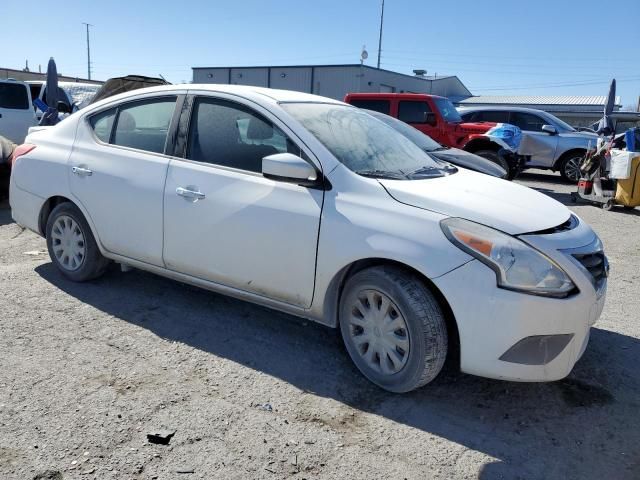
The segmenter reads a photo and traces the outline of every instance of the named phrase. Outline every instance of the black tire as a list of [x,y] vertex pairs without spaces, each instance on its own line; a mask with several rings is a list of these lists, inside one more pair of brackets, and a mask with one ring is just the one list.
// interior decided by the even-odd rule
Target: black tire
[[472,153],[482,157],[500,166],[510,175],[511,170],[509,164],[503,159],[498,155],[497,151],[491,150],[480,150]]
[[575,153],[567,156],[561,160],[558,164],[558,168],[560,173],[563,180],[569,183],[577,184],[580,179],[580,171],[575,169],[574,167],[576,160],[578,167],[582,161],[584,154]]
[[[94,279],[102,275],[110,263],[100,252],[90,228],[84,216],[77,206],[69,202],[65,202],[58,205],[54,208],[47,219],[46,230],[47,247],[52,262],[64,276],[75,282],[82,282]],[[68,256],[59,259],[55,252],[61,252],[57,247],[63,243],[57,238],[60,234],[60,222],[68,218],[75,222],[74,231],[79,231],[82,238],[78,245],[82,244],[83,252],[80,262],[72,268],[63,263]]]
[[573,191],[570,195],[570,199],[572,203],[577,203],[578,201],[578,197],[576,193],[574,192]]
[[[429,383],[441,372],[447,356],[448,342],[446,321],[439,303],[423,282],[415,275],[393,266],[378,266],[363,270],[350,277],[345,285],[340,302],[340,328],[346,349],[357,367],[366,378],[383,389],[397,393],[408,392]],[[370,291],[381,292],[391,301],[391,308],[397,311],[398,316],[384,315],[385,320],[401,317],[406,326],[405,336],[408,337],[408,353],[404,351],[406,358],[404,365],[396,372],[389,374],[382,373],[381,369],[374,369],[367,362],[353,338],[358,327],[353,325],[350,320],[356,302],[361,301],[362,295]],[[383,361],[378,354],[377,360],[380,365]],[[366,352],[373,347],[368,343],[366,347]],[[397,335],[395,329],[390,335]]]

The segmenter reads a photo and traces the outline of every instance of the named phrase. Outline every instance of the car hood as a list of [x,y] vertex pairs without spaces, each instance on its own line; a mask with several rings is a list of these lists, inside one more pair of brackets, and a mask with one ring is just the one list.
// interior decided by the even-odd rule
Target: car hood
[[563,132],[559,135],[563,138],[567,138],[582,139],[586,141],[592,141],[595,148],[595,143],[599,137],[596,133],[584,132],[574,131],[576,132]]
[[454,174],[443,177],[420,180],[400,180],[380,179],[379,181],[392,198],[402,203],[453,217],[464,218],[515,235],[549,229],[566,222],[570,216],[569,209],[550,197],[534,190],[508,181],[466,170],[461,170]]
[[453,164],[465,168],[500,178],[504,178],[508,173],[499,165],[475,154],[456,148],[449,148],[445,150],[427,151],[428,154],[436,158]]

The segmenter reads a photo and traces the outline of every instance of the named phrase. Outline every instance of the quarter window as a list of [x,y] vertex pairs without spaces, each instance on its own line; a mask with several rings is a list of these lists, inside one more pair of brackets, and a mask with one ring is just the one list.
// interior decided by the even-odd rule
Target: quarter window
[[109,110],[98,113],[90,118],[90,124],[97,138],[99,138],[102,142],[109,143],[112,128],[116,113],[116,109],[114,108]]
[[398,109],[398,118],[404,122],[413,124],[418,123],[424,124],[427,120],[427,113],[433,113],[428,103],[420,101],[400,101]]
[[243,106],[222,100],[199,98],[194,102],[187,152],[187,159],[260,173],[262,169],[262,158],[269,155],[286,152],[301,155],[300,149],[276,126],[260,115]]
[[123,146],[156,153],[163,153],[171,120],[175,109],[176,97],[164,97],[160,99],[147,100],[139,102],[126,104],[119,107],[114,134],[111,143],[116,145]]

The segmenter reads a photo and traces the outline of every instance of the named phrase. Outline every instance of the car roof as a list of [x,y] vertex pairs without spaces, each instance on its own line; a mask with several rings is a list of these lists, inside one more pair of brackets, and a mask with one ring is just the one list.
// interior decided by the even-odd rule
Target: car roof
[[442,96],[420,93],[348,93],[345,98],[356,99],[389,99],[412,100],[421,100],[427,98],[447,98]]
[[464,112],[483,111],[510,111],[527,113],[538,114],[544,114],[548,113],[542,110],[524,107],[510,106],[479,106],[469,107],[464,106],[456,108],[460,113]]
[[347,105],[342,102],[329,98],[297,91],[273,89],[261,87],[238,85],[210,84],[172,84],[138,89],[127,92],[103,99],[95,104],[96,106],[110,103],[114,100],[123,100],[129,98],[134,98],[141,95],[158,92],[202,92],[204,91],[233,94],[248,98],[252,98],[260,101],[269,100],[274,103],[300,102],[329,103]]

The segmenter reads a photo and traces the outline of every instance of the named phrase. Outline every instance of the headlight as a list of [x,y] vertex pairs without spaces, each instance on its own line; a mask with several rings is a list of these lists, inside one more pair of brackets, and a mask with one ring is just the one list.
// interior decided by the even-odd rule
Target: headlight
[[516,238],[483,225],[459,218],[449,218],[439,222],[444,233],[451,242],[458,247],[484,263],[495,271],[499,287],[531,294],[556,297],[565,297],[576,288],[573,282],[563,270],[554,262],[540,252]]

